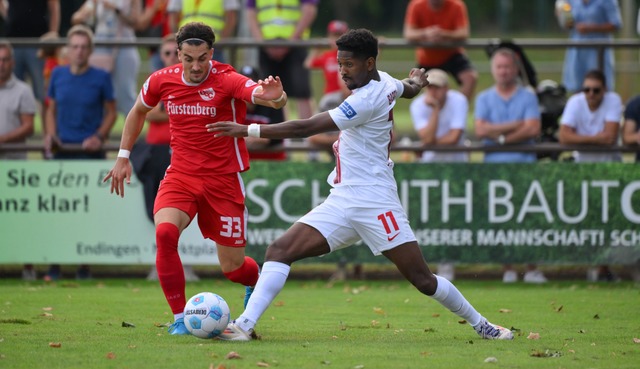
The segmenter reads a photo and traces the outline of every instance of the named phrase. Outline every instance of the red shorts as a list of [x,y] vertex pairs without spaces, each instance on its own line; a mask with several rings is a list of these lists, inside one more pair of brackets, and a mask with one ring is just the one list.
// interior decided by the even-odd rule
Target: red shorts
[[244,186],[240,173],[219,174],[212,176],[193,176],[177,172],[169,168],[164,179],[161,181],[154,205],[154,213],[163,208],[176,208],[188,214],[191,220],[198,214],[198,224],[203,236],[221,245],[236,247],[244,247],[246,243],[247,220],[248,214],[244,202]]

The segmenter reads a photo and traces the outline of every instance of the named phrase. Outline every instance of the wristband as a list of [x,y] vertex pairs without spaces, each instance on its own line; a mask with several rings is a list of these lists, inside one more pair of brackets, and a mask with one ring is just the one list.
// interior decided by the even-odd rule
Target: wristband
[[248,137],[255,137],[259,138],[260,136],[260,125],[255,123],[253,123],[249,125],[247,129],[247,133]]
[[124,158],[129,159],[130,155],[130,150],[122,149],[120,149],[117,156],[119,158]]
[[270,100],[273,101],[271,102],[278,103],[284,99],[285,95],[284,90],[283,92],[279,98],[274,100]]

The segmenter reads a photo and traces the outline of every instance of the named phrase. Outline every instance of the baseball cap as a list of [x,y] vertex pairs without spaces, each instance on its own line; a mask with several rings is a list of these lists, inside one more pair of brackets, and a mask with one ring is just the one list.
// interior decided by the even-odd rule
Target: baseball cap
[[444,71],[440,69],[431,69],[426,72],[428,76],[427,79],[430,85],[436,86],[439,87],[443,87],[448,85],[448,74]]
[[329,33],[336,34],[343,34],[347,32],[348,30],[348,25],[346,22],[338,20],[334,20],[330,22],[329,23],[327,29],[328,34]]

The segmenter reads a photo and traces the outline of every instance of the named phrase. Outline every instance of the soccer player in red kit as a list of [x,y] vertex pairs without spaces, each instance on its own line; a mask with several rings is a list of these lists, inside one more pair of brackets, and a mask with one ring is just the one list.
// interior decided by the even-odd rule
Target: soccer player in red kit
[[156,266],[160,283],[175,320],[169,330],[170,334],[189,334],[183,322],[183,310],[186,302],[184,273],[178,251],[179,236],[197,214],[199,227],[204,237],[215,241],[221,270],[229,280],[247,286],[245,304],[258,278],[259,268],[255,260],[245,255],[247,212],[244,203],[244,186],[240,173],[249,169],[248,153],[243,138],[215,137],[204,127],[209,123],[220,121],[244,122],[246,111],[245,101],[280,109],[286,104],[287,97],[277,76],[256,82],[236,72],[231,66],[211,60],[215,36],[211,27],[199,22],[192,22],[181,27],[176,35],[180,64],[161,69],[150,76],[144,84],[134,106],[126,117],[118,157],[112,170],[105,176],[104,181],[111,179],[111,192],[124,197],[124,182],[130,183],[132,169],[128,159],[130,151],[143,127],[146,114],[162,100],[169,116],[172,154],[171,163],[159,188],[154,207],[157,251]]

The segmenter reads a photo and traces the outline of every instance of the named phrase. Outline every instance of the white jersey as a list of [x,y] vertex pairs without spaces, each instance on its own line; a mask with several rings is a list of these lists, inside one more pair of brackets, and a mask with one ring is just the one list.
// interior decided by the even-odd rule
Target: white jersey
[[387,187],[396,188],[396,182],[393,175],[393,162],[390,158],[390,148],[393,132],[393,108],[398,98],[402,95],[404,88],[402,82],[379,70],[380,81],[371,80],[367,85],[357,89],[338,107],[329,111],[330,116],[341,131],[338,140],[334,143],[333,148],[336,159],[336,166],[328,178],[328,183],[334,187],[360,185],[378,185]]

